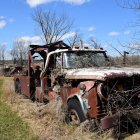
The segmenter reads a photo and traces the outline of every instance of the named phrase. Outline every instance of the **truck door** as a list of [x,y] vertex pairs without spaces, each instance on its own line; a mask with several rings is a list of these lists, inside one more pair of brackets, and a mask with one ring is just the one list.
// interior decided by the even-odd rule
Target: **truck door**
[[30,97],[31,92],[34,92],[35,88],[34,83],[33,70],[30,66],[30,70],[27,70],[26,74],[24,74],[20,76],[21,90],[22,94],[28,97]]
[[51,86],[53,89],[53,91],[57,92],[55,93],[59,92],[60,88],[59,90],[60,85],[59,85],[61,82],[60,78],[62,66],[62,54],[61,53],[58,53],[54,54],[54,61],[55,59],[53,68],[51,72]]

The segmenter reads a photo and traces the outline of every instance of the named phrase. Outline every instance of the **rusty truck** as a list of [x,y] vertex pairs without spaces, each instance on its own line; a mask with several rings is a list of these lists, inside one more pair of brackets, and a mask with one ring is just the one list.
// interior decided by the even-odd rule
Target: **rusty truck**
[[111,66],[105,50],[101,49],[81,48],[71,47],[62,41],[49,44],[40,46],[41,45],[30,45],[30,48],[28,56],[28,65],[26,70],[14,75],[15,89],[16,93],[22,94],[34,100],[44,101],[49,101],[59,95],[62,101],[62,109],[66,111],[66,117],[69,118],[69,122],[74,124],[78,124],[86,120],[95,120],[99,123],[103,130],[111,128],[119,124],[120,117],[125,118],[126,121],[126,113],[129,117],[132,116],[137,122],[140,117],[140,70],[139,68],[115,67]]

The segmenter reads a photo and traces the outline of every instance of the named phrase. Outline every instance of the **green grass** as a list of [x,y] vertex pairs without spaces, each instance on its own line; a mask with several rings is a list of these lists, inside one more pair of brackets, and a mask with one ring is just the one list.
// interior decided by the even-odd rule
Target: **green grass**
[[4,79],[0,78],[0,97],[2,93],[2,88],[3,80]]
[[[0,102],[0,140],[37,140],[38,138],[32,134],[29,127],[26,122],[25,122],[14,112],[13,112],[7,104],[1,101]],[[3,79],[0,79],[0,97],[2,94],[2,89]]]

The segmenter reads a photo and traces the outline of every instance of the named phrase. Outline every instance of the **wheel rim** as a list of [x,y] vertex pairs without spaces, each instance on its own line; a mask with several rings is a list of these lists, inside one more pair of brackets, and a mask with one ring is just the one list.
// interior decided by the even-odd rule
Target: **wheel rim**
[[69,114],[71,122],[69,123],[77,125],[80,124],[80,120],[78,115],[76,111],[77,110],[71,109],[70,112],[70,114]]

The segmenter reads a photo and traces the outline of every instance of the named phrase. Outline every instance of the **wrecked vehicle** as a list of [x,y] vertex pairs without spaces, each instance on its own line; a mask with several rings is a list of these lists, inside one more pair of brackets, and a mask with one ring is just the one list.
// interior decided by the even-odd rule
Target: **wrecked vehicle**
[[[50,44],[42,46],[36,45],[30,45],[28,64],[27,71],[20,74],[16,74],[14,77],[15,87],[15,91],[24,95],[32,99],[32,100],[36,99],[40,101],[48,101],[56,97],[55,95],[60,95],[62,102],[62,109],[66,111],[66,117],[69,118],[69,122],[75,124],[79,124],[87,119],[92,120],[90,119],[96,120],[103,130],[111,128],[119,124],[120,117],[125,117],[125,115],[136,117],[136,122],[140,117],[140,109],[140,69],[132,68],[123,68],[111,67],[106,52],[102,49],[84,49],[72,48],[66,44],[61,41]],[[35,70],[38,65],[38,73],[35,74]],[[42,59],[34,61],[33,60],[38,57]],[[36,53],[39,56],[35,56]]]
[[3,69],[4,72],[3,71],[4,75],[5,77],[9,77],[13,76],[13,75],[18,73],[18,72],[22,71],[23,67],[21,66],[9,66],[11,67],[4,68],[4,71]]

